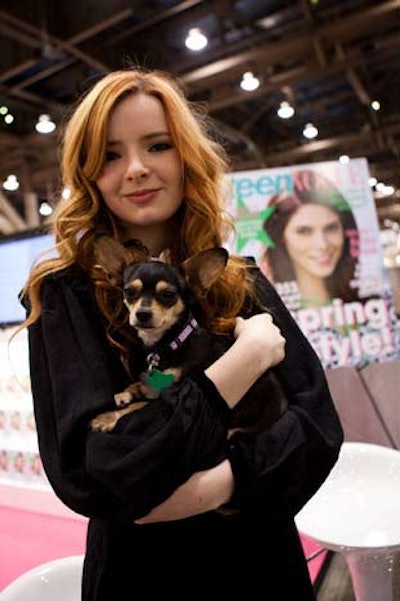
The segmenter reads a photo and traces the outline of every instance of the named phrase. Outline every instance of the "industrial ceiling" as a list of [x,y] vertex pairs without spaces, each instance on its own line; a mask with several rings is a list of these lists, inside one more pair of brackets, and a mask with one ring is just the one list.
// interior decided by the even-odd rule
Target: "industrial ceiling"
[[[56,204],[60,189],[57,147],[63,120],[81,93],[101,76],[111,70],[135,64],[164,69],[180,76],[190,99],[204,103],[214,120],[219,134],[229,150],[235,170],[252,169],[333,160],[344,154],[368,159],[372,175],[395,191],[390,195],[374,192],[380,223],[388,219],[400,224],[400,0],[98,0],[2,0],[0,11],[0,107],[8,107],[0,115],[0,177],[3,182],[9,174],[15,174],[21,183],[18,191],[0,191],[0,237],[40,227],[46,219],[37,212],[40,201]],[[192,52],[184,46],[189,29],[199,27],[210,41],[204,51]],[[58,126],[54,133],[44,135],[36,132],[35,124],[42,113],[49,114]],[[250,71],[260,80],[260,87],[247,93],[239,85],[243,73]],[[292,119],[279,119],[276,111],[282,101],[289,101],[296,110]],[[320,131],[314,140],[307,140],[302,133],[304,124],[312,122]],[[379,101],[380,110],[374,110],[370,104]],[[14,120],[7,125],[6,114],[12,114]]]

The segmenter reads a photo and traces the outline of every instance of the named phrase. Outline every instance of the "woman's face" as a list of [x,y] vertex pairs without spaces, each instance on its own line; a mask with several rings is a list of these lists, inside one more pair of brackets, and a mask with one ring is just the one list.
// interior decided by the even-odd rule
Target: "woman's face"
[[339,216],[332,210],[325,206],[314,204],[306,204],[298,209],[289,220],[284,231],[284,240],[288,254],[293,264],[296,274],[305,272],[312,276],[322,278],[329,277],[333,273],[342,253],[344,244],[344,232]]
[[103,169],[96,183],[107,207],[120,221],[128,235],[141,239],[146,238],[146,232],[152,237],[161,237],[165,232],[167,223],[176,212],[182,202],[182,182],[183,176],[181,162],[177,151],[173,146],[163,106],[157,98],[140,93],[129,96],[120,102],[113,111],[109,122],[106,154]]

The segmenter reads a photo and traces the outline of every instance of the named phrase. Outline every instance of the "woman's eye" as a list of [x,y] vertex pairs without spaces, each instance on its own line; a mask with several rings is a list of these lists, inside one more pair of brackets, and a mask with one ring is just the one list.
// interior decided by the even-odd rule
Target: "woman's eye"
[[311,228],[304,226],[305,227],[301,227],[297,228],[296,233],[299,235],[310,235],[311,233]]
[[339,231],[342,229],[340,223],[333,223],[329,225],[328,225],[326,229],[327,229],[327,232],[331,232],[334,233]]
[[158,142],[158,143],[151,145],[149,149],[149,152],[162,152],[170,149],[174,146],[169,142]]
[[110,162],[119,158],[119,154],[114,151],[107,151],[105,155],[105,163]]

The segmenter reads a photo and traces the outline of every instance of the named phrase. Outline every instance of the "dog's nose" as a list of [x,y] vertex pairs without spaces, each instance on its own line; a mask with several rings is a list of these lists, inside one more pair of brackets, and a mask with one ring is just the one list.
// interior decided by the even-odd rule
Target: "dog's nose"
[[136,317],[139,322],[143,324],[147,323],[151,320],[152,316],[152,312],[151,309],[147,308],[140,308],[136,313]]

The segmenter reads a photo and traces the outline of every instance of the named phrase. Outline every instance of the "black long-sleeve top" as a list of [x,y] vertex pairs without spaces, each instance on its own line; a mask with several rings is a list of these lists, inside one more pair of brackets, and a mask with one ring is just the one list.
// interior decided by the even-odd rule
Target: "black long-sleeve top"
[[[289,408],[270,429],[257,433],[238,433],[226,443],[228,411],[215,386],[203,373],[176,383],[163,391],[159,400],[122,419],[111,433],[92,432],[88,426],[90,419],[100,412],[114,408],[113,394],[121,391],[130,382],[116,352],[107,341],[104,318],[98,309],[88,277],[78,269],[70,269],[46,278],[42,289],[42,315],[29,329],[31,378],[40,453],[46,473],[55,492],[66,505],[89,518],[82,597],[84,601],[110,601],[132,597],[144,590],[148,597],[171,594],[176,599],[197,598],[223,593],[226,598],[252,598],[262,594],[273,601],[312,601],[314,597],[294,520],[296,514],[323,482],[336,461],[343,434],[319,360],[270,283],[254,267],[255,279],[264,303],[270,310],[286,341],[286,357],[275,369],[288,398]],[[240,511],[228,516],[213,511],[188,519],[142,526],[134,524],[134,519],[142,516],[167,497],[194,472],[214,465],[226,457],[230,458],[235,480],[235,491],[232,505]]]

